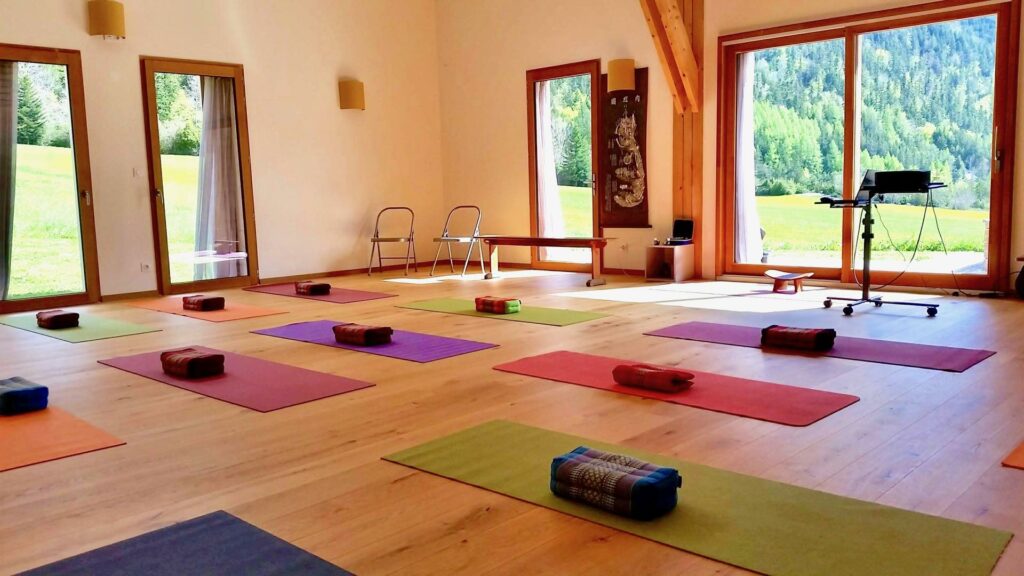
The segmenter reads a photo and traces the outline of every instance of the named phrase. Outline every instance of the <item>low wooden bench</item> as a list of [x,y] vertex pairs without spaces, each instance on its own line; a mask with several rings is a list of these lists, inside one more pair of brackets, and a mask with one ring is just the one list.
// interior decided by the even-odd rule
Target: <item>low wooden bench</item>
[[773,292],[783,292],[791,282],[793,286],[793,293],[797,293],[803,290],[803,280],[813,276],[813,272],[799,273],[790,273],[777,270],[766,270],[764,275],[774,280]]

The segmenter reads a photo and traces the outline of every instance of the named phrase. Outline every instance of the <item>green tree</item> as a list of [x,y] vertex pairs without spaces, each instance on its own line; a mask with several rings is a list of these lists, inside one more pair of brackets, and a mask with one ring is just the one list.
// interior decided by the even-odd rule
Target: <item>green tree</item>
[[41,145],[44,137],[46,126],[46,118],[42,102],[31,81],[27,76],[21,76],[19,80],[18,99],[17,140],[19,144]]

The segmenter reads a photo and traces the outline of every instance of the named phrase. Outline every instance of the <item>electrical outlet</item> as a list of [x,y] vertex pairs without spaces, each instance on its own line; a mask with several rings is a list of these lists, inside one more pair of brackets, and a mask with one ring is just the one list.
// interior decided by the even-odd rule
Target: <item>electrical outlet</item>
[[628,252],[630,246],[628,242],[620,244],[620,250],[624,252]]
[[151,268],[150,264],[144,262],[140,262],[140,271],[144,273],[149,272]]

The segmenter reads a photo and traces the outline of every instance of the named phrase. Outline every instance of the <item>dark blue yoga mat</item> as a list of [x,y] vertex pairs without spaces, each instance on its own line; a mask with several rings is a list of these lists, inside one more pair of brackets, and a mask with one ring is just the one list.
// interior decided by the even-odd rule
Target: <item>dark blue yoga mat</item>
[[135,576],[237,575],[254,576],[343,576],[351,574],[226,512],[220,511],[151,532],[26,572],[22,575]]

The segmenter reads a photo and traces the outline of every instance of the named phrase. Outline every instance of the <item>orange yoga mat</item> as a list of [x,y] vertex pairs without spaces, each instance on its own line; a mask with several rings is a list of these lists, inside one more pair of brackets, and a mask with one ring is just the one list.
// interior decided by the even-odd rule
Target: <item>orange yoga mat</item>
[[215,322],[222,322],[252,318],[286,313],[287,310],[271,309],[227,302],[223,310],[207,311],[201,311],[183,310],[182,295],[164,298],[131,300],[123,302],[131,306]]
[[1009,455],[1002,462],[1003,466],[1020,469],[1024,470],[1024,444],[1019,446]]
[[121,445],[125,442],[57,408],[50,407],[44,410],[13,416],[0,416],[0,471],[4,471]]

